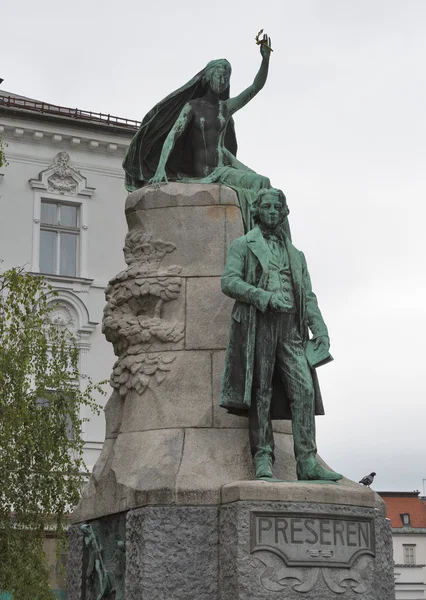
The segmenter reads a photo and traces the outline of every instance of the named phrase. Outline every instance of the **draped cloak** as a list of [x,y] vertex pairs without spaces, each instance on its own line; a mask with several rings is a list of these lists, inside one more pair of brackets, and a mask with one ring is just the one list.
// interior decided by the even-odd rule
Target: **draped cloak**
[[[146,185],[156,172],[165,140],[180,114],[185,104],[206,94],[208,84],[205,79],[206,72],[217,64],[224,64],[222,59],[211,62],[201,71],[183,86],[169,95],[153,107],[144,118],[140,127],[131,142],[123,162],[125,173],[125,186],[129,193]],[[176,141],[166,165],[166,173],[169,180],[202,183],[221,183],[235,190],[239,199],[245,230],[251,229],[250,207],[260,189],[271,187],[269,179],[258,174],[240,164],[236,167],[231,164],[218,166],[211,174],[203,178],[195,177],[193,172],[192,145],[189,139],[191,129],[187,129]],[[236,158],[237,144],[233,118],[228,123],[224,140],[225,148]],[[229,97],[229,87],[221,94],[220,99],[226,101]]]

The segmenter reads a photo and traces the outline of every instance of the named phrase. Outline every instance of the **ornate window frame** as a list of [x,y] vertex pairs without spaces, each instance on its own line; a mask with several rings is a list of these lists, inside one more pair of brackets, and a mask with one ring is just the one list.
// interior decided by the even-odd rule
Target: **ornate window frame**
[[79,361],[80,378],[85,379],[88,373],[87,364],[87,359],[91,346],[90,337],[98,325],[98,322],[91,321],[87,307],[73,292],[62,289],[56,289],[57,295],[50,298],[48,304],[50,306],[54,306],[54,310],[50,314],[49,322],[53,325],[63,326],[68,328],[76,337],[76,342],[80,352]]
[[95,192],[95,188],[87,186],[87,180],[76,170],[70,166],[70,157],[67,152],[63,151],[57,154],[52,165],[45,170],[40,172],[38,178],[29,180],[30,186],[33,190],[33,225],[31,271],[35,273],[40,273],[39,261],[40,255],[40,229],[41,203],[42,199],[54,202],[64,202],[79,206],[80,227],[78,257],[78,276],[74,279],[89,279],[88,268],[88,240],[89,218],[88,201]]

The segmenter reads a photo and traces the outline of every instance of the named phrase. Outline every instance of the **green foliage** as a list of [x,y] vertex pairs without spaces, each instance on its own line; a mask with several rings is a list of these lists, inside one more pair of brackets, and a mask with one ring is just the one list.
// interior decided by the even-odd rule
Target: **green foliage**
[[0,168],[8,165],[5,154],[5,149],[8,145],[7,143],[1,140],[1,137],[0,140]]
[[49,314],[54,307],[54,293],[41,277],[29,274],[20,269],[12,269],[0,275],[0,553],[0,590],[12,592],[14,600],[51,600],[55,597],[48,586],[48,567],[43,549],[44,529],[54,521],[58,538],[64,541],[67,515],[79,499],[85,467],[82,457],[83,445],[81,434],[84,419],[79,416],[82,405],[98,413],[99,407],[92,398],[94,392],[104,393],[100,386],[87,377],[84,390],[79,390],[79,351],[75,340],[66,328],[49,324]]

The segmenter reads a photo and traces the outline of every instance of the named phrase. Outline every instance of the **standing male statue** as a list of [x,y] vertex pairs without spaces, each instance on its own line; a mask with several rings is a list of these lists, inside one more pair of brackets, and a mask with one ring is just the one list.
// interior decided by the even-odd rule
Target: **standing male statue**
[[[251,449],[255,464],[256,478],[271,478],[274,459],[274,442],[271,419],[291,419],[298,480],[336,480],[343,478],[340,474],[327,470],[318,463],[315,436],[315,414],[324,414],[323,406],[316,374],[308,362],[306,349],[309,345],[311,364],[330,360],[328,332],[312,289],[304,255],[294,247],[283,231],[282,224],[289,212],[283,191],[272,188],[260,190],[252,206],[252,218],[256,226],[244,236],[233,241],[229,248],[222,280],[222,291],[235,300],[221,393],[220,405],[232,413],[248,416]],[[313,333],[313,338],[308,344],[309,330]]]

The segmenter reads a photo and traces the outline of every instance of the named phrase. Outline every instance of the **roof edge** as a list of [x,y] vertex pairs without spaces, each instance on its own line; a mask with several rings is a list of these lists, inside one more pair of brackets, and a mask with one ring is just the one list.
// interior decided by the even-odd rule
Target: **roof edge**
[[390,497],[411,498],[415,498],[419,497],[420,492],[419,491],[407,492],[385,491],[378,491],[376,492],[379,496],[384,497]]
[[97,113],[76,108],[65,107],[49,103],[12,95],[4,95],[0,89],[0,108],[13,112],[26,113],[24,114],[35,113],[39,116],[49,118],[61,118],[70,121],[94,125],[100,125],[104,127],[117,129],[134,132],[139,128],[140,122],[133,119],[128,119],[104,113]]

